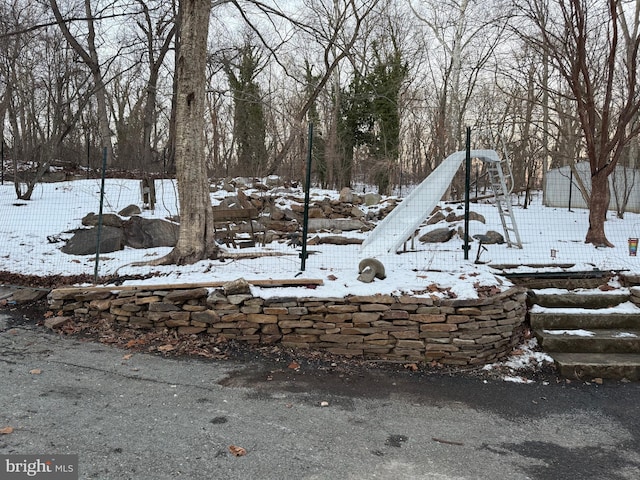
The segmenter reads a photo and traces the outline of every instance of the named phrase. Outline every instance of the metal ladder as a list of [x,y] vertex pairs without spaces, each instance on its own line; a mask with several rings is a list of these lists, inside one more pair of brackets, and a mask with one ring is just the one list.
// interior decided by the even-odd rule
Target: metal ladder
[[510,196],[510,191],[507,190],[505,175],[503,168],[503,161],[486,161],[489,181],[494,194],[503,229],[508,247],[523,248],[513,212]]

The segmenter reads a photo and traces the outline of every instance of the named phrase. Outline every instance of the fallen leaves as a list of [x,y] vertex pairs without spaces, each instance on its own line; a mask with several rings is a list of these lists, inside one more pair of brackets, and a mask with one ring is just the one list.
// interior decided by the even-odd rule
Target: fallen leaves
[[296,370],[296,371],[300,369],[300,365],[297,362],[293,361],[288,366],[289,369]]
[[29,371],[29,374],[34,375],[40,375],[42,372],[42,370],[37,368]]
[[499,294],[501,291],[501,287],[494,285],[482,285],[481,286],[479,282],[475,282],[473,285],[478,294],[479,298],[484,298],[493,296]]
[[227,359],[229,355],[222,346],[230,344],[227,339],[215,335],[199,334],[180,334],[174,331],[164,330],[152,331],[140,328],[133,328],[112,323],[105,319],[74,319],[74,321],[65,324],[57,331],[66,335],[80,335],[85,338],[91,338],[103,344],[116,345],[135,352],[156,353],[175,356],[197,356],[210,359]]
[[136,338],[130,340],[125,344],[125,348],[129,348],[128,349],[143,345],[147,342],[144,338]]
[[234,456],[239,457],[244,456],[248,453],[247,452],[245,448],[239,446],[231,445],[230,447],[229,445],[229,450]]
[[5,427],[0,428],[0,435],[7,435],[13,433],[14,430],[13,427],[9,426],[5,426]]
[[413,372],[418,371],[419,368],[417,364],[415,363],[404,364],[404,368]]
[[602,291],[608,291],[615,290],[618,288],[609,284],[603,284],[605,285],[601,285],[597,288]]

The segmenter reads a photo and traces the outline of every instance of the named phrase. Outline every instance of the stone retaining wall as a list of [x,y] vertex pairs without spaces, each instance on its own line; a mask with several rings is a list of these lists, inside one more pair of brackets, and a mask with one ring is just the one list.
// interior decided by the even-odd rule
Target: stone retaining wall
[[226,294],[224,289],[202,288],[153,290],[153,287],[130,289],[54,289],[49,295],[50,308],[64,317],[99,318],[141,329],[175,329],[180,334],[208,334],[254,344],[280,344],[286,347],[314,349],[337,354],[364,358],[409,361],[436,361],[443,364],[472,365],[488,363],[508,354],[522,339],[526,308],[526,294],[524,289],[516,287],[488,298],[470,300],[458,299],[445,300],[407,296],[377,295],[340,298],[260,298],[247,294]]

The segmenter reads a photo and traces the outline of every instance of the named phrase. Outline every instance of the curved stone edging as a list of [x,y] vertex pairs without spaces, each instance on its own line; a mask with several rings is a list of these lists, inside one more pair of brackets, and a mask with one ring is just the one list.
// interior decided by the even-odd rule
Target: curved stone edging
[[280,344],[286,347],[320,350],[335,354],[375,359],[409,361],[436,361],[443,364],[460,365],[475,365],[488,363],[505,356],[522,340],[526,310],[526,289],[517,286],[485,299],[437,299],[408,296],[376,295],[339,298],[276,298],[264,299],[247,294],[224,295],[224,290],[208,288],[154,290],[152,286],[147,289],[131,290],[109,288],[99,289],[69,289],[53,290],[49,295],[50,308],[67,316],[103,319],[141,329],[174,329],[181,334],[207,333],[215,336],[255,344]]

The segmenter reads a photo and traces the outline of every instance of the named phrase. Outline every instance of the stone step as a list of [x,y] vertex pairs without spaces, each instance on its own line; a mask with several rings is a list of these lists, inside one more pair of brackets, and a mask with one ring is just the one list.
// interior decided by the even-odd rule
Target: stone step
[[559,330],[537,329],[534,333],[542,349],[553,356],[553,352],[572,353],[635,353],[640,354],[640,330],[603,330],[599,329],[581,330],[570,329],[566,330]]
[[626,379],[632,381],[636,381],[640,380],[640,354],[610,354],[588,353],[555,353],[551,355],[555,362],[559,372],[563,377],[584,380],[596,378],[621,379]]
[[640,309],[637,313],[627,312],[589,311],[570,311],[563,309],[537,311],[534,308],[529,314],[530,324],[533,329],[577,329],[581,328],[588,329],[636,329],[640,330]]
[[559,307],[593,309],[608,308],[630,301],[631,295],[627,289],[607,292],[602,292],[598,290],[579,292],[566,292],[554,290],[546,292],[543,290],[533,290],[528,292],[528,301],[529,305],[537,305],[542,307],[561,308]]

